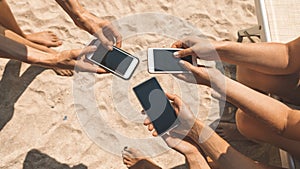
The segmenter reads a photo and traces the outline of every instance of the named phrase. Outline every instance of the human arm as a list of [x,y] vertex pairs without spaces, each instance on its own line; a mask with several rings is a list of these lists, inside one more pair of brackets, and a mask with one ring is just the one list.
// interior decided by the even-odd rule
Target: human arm
[[92,52],[96,49],[93,47],[88,47],[84,49],[79,49],[63,51],[58,53],[48,53],[26,46],[1,35],[0,36],[0,56],[3,58],[18,60],[26,63],[39,65],[45,67],[59,68],[66,69],[71,69],[71,70],[75,69],[79,71],[84,71],[102,73],[107,72],[103,69],[93,65],[85,60],[84,59],[84,55],[88,53]]
[[175,150],[185,156],[186,161],[189,169],[208,169],[212,168],[210,167],[205,159],[205,157],[200,153],[195,144],[197,144],[189,138],[181,140],[181,139],[171,134],[172,135],[164,134],[166,135],[162,136],[164,140],[170,148],[174,149]]
[[[168,98],[172,101],[181,125],[169,132],[171,133],[180,133],[185,132],[186,129],[190,129],[186,136],[193,140],[193,142],[198,144],[214,162],[216,162],[220,168],[227,169],[240,169],[241,167],[245,169],[274,169],[276,168],[266,166],[256,162],[240,153],[233,148],[224,140],[214,132],[211,128],[207,126],[201,121],[195,118],[192,112],[185,108],[184,109],[185,105],[178,96],[174,95],[167,94]],[[168,140],[164,138],[167,143],[170,147],[180,146],[180,140],[183,137],[177,137],[173,134],[173,140]],[[157,135],[150,120],[146,118],[144,124],[148,126],[148,130],[153,132],[153,136],[158,136]],[[191,160],[198,158],[200,163],[202,161],[203,157],[196,156],[194,153],[190,156],[185,156]],[[192,148],[185,148],[185,153],[188,153],[187,150]],[[187,127],[192,124],[191,128]],[[202,167],[204,167],[203,164],[202,162]],[[181,141],[184,142],[184,140]]]
[[92,35],[96,36],[104,45],[110,49],[112,49],[112,45],[114,44],[114,39],[115,37],[116,45],[117,47],[121,47],[122,40],[122,36],[120,34],[116,29],[109,21],[101,19],[98,17],[92,14],[82,7],[82,5],[77,1],[79,0],[56,0],[56,1],[68,14],[72,19],[77,26],[83,29],[88,32]]
[[249,68],[257,71],[262,73],[278,75],[291,74],[300,71],[300,37],[286,44],[280,43],[249,43],[247,44],[243,43],[229,42],[209,41],[205,39],[197,38],[187,38],[181,41],[175,42],[172,47],[182,47],[187,48],[184,50],[177,53],[179,53],[178,57],[186,56],[191,54],[196,55],[201,59],[212,60],[220,59],[223,61],[233,64]]
[[[227,100],[239,108],[244,112],[253,117],[260,120],[268,126],[272,128],[276,133],[285,137],[295,140],[300,140],[300,136],[297,134],[300,128],[300,111],[292,109],[277,100],[260,93],[248,87],[225,76],[221,72],[214,68],[210,68],[198,67],[192,65],[187,62],[182,61],[184,67],[192,72],[195,78],[195,83],[202,84],[209,86],[213,86],[215,96],[220,98],[226,96]],[[186,80],[184,75],[179,77]]]

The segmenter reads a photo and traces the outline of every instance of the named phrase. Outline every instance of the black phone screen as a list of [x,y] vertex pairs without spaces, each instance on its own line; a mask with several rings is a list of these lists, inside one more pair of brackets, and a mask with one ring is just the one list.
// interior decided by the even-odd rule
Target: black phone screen
[[[188,71],[182,67],[179,63],[179,62],[181,59],[173,57],[173,53],[177,51],[175,50],[168,50],[154,49],[153,52],[154,66],[154,70],[157,71]],[[184,60],[192,64],[192,56],[189,56],[182,58],[182,60]]]
[[130,55],[120,51],[119,50],[121,49],[118,49],[115,47],[114,46],[112,51],[110,51],[100,44],[97,49],[92,56],[91,59],[92,60],[106,67],[111,70],[123,75],[125,74],[133,59],[133,58],[127,55]]
[[172,106],[161,87],[156,79],[157,78],[152,78],[135,87],[133,89],[137,97],[148,116],[152,122],[155,128],[155,129],[159,135],[164,133],[175,126],[176,126],[180,123],[177,119],[176,113]]

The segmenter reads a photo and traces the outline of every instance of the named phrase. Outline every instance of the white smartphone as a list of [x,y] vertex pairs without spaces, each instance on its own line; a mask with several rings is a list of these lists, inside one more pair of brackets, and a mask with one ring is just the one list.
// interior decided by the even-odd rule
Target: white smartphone
[[131,77],[139,62],[139,59],[123,50],[114,46],[112,51],[110,51],[103,46],[98,39],[94,39],[89,45],[90,46],[92,45],[97,46],[97,50],[93,53],[87,55],[86,57],[91,61],[97,65],[100,66],[116,75],[126,80],[127,80]]
[[[173,73],[171,74],[178,73],[189,73],[189,71],[188,71],[179,64],[180,59],[175,57],[174,58],[173,53],[183,49],[177,48],[148,48],[148,69],[149,73]],[[181,59],[187,61],[193,65],[197,65],[196,57],[188,56]]]

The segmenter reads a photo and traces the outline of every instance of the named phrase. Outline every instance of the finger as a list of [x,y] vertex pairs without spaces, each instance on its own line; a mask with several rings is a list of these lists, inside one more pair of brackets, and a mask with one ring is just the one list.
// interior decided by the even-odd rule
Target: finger
[[116,47],[121,48],[122,46],[122,38],[118,39],[118,37],[115,38],[117,38],[116,41],[117,39],[116,43]]
[[181,48],[185,49],[191,47],[186,44],[187,40],[185,39],[182,40],[177,41],[171,45],[173,46],[171,47],[176,48]]
[[93,45],[92,46],[88,46],[83,49],[82,48],[81,55],[83,55],[95,52],[97,49],[97,47]]
[[187,76],[183,74],[171,74],[174,76],[179,79],[186,81],[187,81]]
[[147,117],[144,121],[144,125],[148,125],[152,123],[150,119]]
[[148,125],[148,131],[153,131],[154,129],[154,127],[152,123]]
[[75,49],[71,50],[71,54],[73,59],[76,59],[80,56],[91,53],[96,51],[97,47],[95,46],[88,46],[82,49]]
[[183,66],[185,69],[194,73],[196,71],[196,67],[188,62],[183,60],[180,60],[179,62],[181,66]]
[[100,67],[99,67],[97,68],[96,69],[96,73],[99,74],[110,73],[108,71]]
[[122,44],[122,36],[121,35],[114,26],[110,26],[111,31],[113,35],[116,39],[116,47],[121,48]]
[[175,94],[165,93],[168,99],[172,101],[174,101],[176,97],[176,95]]
[[84,55],[84,57],[81,57],[79,61],[79,57],[76,61],[75,59],[75,70],[78,71],[90,72],[95,73],[104,73],[107,71],[102,68],[93,64],[93,63],[87,61],[87,60]]
[[124,151],[122,153],[122,157],[125,158],[130,158],[131,156],[132,155],[128,152]]
[[182,48],[183,46],[183,42],[181,41],[178,41],[174,42],[171,46],[171,48]]
[[179,107],[181,103],[181,99],[179,98],[180,97],[174,94],[172,94],[166,93],[167,98],[172,101],[173,101],[173,102],[177,108],[178,107]]
[[179,108],[177,104],[174,103],[176,102],[173,102],[171,103],[175,111],[175,112],[179,112]]
[[131,165],[128,164],[132,161],[128,158],[124,158],[123,161],[123,165],[124,163],[127,167]]
[[75,68],[74,68],[76,72],[89,72],[96,73],[98,70],[98,66],[93,65],[89,63],[83,63],[80,61],[74,61],[76,62],[75,64]]
[[102,31],[99,31],[95,34],[96,36],[100,41],[103,46],[107,49],[111,51],[112,49],[113,51],[113,42],[109,41],[105,36]]
[[152,134],[152,136],[157,137],[158,135],[158,133],[154,130]]
[[173,54],[174,56],[174,57],[178,58],[182,58],[190,55],[194,55],[195,54],[193,50],[191,49],[193,48],[189,48],[185,49],[178,51]]

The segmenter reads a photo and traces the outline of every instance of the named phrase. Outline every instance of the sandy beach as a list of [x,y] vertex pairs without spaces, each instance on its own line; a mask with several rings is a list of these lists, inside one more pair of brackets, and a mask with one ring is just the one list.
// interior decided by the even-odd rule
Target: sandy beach
[[[148,47],[169,47],[171,43],[182,37],[198,34],[202,34],[213,40],[227,40],[236,41],[238,30],[250,27],[256,24],[254,0],[198,0],[192,1],[176,0],[155,0],[151,1],[141,0],[121,0],[111,1],[87,0],[81,2],[87,10],[102,18],[108,19],[116,25],[124,38],[122,48],[127,51],[139,57],[141,63],[135,74],[128,83],[110,74],[102,75],[96,75],[88,73],[79,73],[71,77],[59,77],[51,70],[29,65],[12,60],[0,59],[0,169],[26,169],[38,167],[46,168],[113,169],[123,169],[127,167],[122,163],[121,151],[124,146],[139,148],[146,154],[152,157],[155,162],[164,168],[170,168],[182,165],[185,161],[182,155],[166,147],[160,138],[153,139],[142,123],[143,116],[138,113],[142,109],[130,88],[153,76],[147,72],[146,52]],[[31,0],[19,1],[7,0],[22,29],[27,33],[51,30],[61,38],[63,45],[54,49],[58,51],[82,48],[94,38],[86,32],[76,27],[71,19],[60,7],[55,1],[39,0]],[[210,116],[212,112],[218,112],[217,102],[210,97],[210,91],[205,87],[198,87],[188,84],[183,84],[170,75],[157,75],[158,79],[166,92],[175,93],[185,98],[193,111],[198,113],[198,117],[210,124],[216,116]]]

